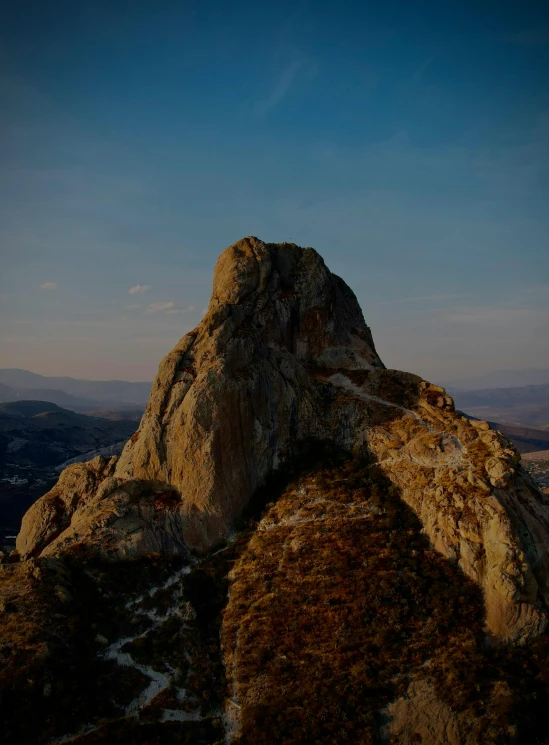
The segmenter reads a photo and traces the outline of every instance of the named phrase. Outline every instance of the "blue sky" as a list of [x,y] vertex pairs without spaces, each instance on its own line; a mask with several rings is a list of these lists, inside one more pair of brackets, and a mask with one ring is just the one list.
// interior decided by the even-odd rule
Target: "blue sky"
[[185,332],[196,326],[209,299],[213,266],[222,249],[244,235],[314,246],[355,291],[386,365],[414,371],[434,380],[450,380],[496,369],[549,366],[549,12],[543,2],[240,2],[38,1],[7,4],[0,33],[0,237],[2,256],[0,366],[92,378],[152,379],[160,359]]

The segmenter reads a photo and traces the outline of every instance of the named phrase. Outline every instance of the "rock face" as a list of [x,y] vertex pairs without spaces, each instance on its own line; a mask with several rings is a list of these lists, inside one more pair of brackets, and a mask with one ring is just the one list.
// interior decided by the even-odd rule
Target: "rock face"
[[468,422],[459,415],[444,390],[407,373],[386,370],[378,356],[354,294],[341,279],[331,273],[315,250],[288,244],[267,244],[250,236],[227,248],[217,262],[209,310],[197,328],[185,336],[162,362],[140,427],[119,458],[72,466],[63,473],[57,486],[27,512],[17,546],[23,557],[61,554],[78,546],[114,559],[156,552],[175,556],[189,549],[203,553],[228,537],[250,498],[270,472],[295,453],[296,445],[307,438],[329,439],[342,448],[367,448],[420,520],[435,549],[458,565],[484,591],[488,630],[497,637],[522,642],[542,632],[547,623],[549,518],[547,497],[533,486],[510,443],[485,423]]
[[295,442],[311,436],[326,437],[341,426],[331,415],[325,386],[315,375],[315,369],[383,369],[355,296],[341,280],[330,273],[314,249],[300,249],[292,245],[268,245],[250,237],[225,250],[215,268],[212,298],[207,314],[198,328],[185,336],[161,364],[141,426],[119,460],[115,475],[120,478],[159,479],[174,486],[182,494],[182,512],[185,516],[184,537],[187,545],[199,550],[207,549],[223,538],[265,476],[291,453]]
[[413,745],[418,742],[424,742],[433,745],[460,745],[464,743],[471,745],[480,745],[483,740],[471,725],[471,721],[464,717],[458,717],[449,705],[439,699],[434,689],[422,680],[412,684],[408,690],[406,697],[400,698],[391,705],[387,713],[390,719],[384,733],[387,742],[397,742],[403,745]]
[[70,553],[92,552],[107,560],[121,560],[138,556],[155,555],[189,555],[182,541],[182,522],[179,497],[173,489],[159,482],[130,479],[120,483],[113,475],[117,459],[99,456],[86,463],[77,463],[65,469],[55,487],[35,504],[24,516],[21,531],[17,540],[17,550],[24,556],[34,555],[47,556]]

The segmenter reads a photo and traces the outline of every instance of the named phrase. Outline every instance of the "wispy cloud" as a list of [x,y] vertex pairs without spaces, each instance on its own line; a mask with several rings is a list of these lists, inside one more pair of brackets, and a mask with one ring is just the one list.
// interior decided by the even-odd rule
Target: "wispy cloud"
[[298,75],[304,64],[304,60],[298,59],[291,62],[279,72],[275,79],[267,96],[256,104],[256,112],[262,116],[277,106],[287,94],[293,85]]
[[139,285],[139,284],[129,289],[128,293],[132,295],[137,294],[141,294],[151,289],[151,285]]
[[[343,144],[327,148],[312,145],[312,157],[323,164],[323,168],[338,169],[338,178],[343,172],[355,177],[347,179],[348,190],[355,190],[357,168],[364,175],[362,183],[368,183],[368,174],[375,174],[377,182],[383,181],[402,193],[408,192],[406,198],[414,198],[412,189],[401,186],[404,179],[428,179],[431,186],[440,179],[440,189],[448,187],[448,173],[452,173],[451,185],[467,181],[470,191],[479,190],[484,198],[496,203],[502,199],[517,198],[531,189],[535,189],[534,198],[540,193],[548,174],[549,152],[549,111],[544,111],[534,116],[521,130],[491,146],[476,147],[465,140],[448,145],[418,145],[405,130],[398,131],[389,138],[357,147]],[[341,192],[347,187],[343,184]]]
[[423,61],[423,62],[415,71],[412,75],[412,82],[416,84],[420,83],[425,72],[432,64],[436,58],[435,53]]
[[140,304],[130,304],[124,306],[125,310],[135,310],[140,308],[141,307]]
[[52,290],[57,289],[58,285],[57,282],[45,282],[39,286],[42,289]]
[[168,302],[159,302],[151,303],[148,307],[146,313],[155,313],[166,312],[170,310],[175,308],[175,304],[170,301]]
[[423,296],[419,296],[407,298],[401,298],[390,301],[383,301],[376,304],[380,305],[390,305],[406,303],[410,303],[424,301],[441,301],[463,297],[468,293],[455,293],[453,294],[438,294]]
[[166,311],[167,315],[178,314],[182,314],[190,312],[194,310],[195,310],[194,306],[189,306],[185,308],[171,308]]
[[167,302],[161,302],[151,303],[148,307],[146,311],[148,313],[163,313],[167,315],[182,314],[190,312],[195,310],[194,306],[189,306],[182,308],[176,307],[175,303],[171,301]]

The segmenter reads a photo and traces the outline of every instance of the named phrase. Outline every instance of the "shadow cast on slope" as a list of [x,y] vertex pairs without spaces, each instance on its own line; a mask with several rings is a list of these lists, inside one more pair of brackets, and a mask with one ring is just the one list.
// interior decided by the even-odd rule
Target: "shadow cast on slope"
[[383,711],[390,702],[405,695],[411,681],[424,679],[482,743],[545,743],[544,711],[549,703],[546,666],[549,649],[546,636],[527,649],[504,647],[489,649],[485,643],[483,598],[480,589],[456,566],[435,552],[422,532],[421,523],[377,465],[360,453],[349,455],[323,444],[307,443],[302,471],[298,459],[275,477],[256,495],[256,515],[266,506],[265,517],[237,561],[221,632],[234,704],[240,706],[240,735],[233,741],[239,745],[304,745],[308,743],[379,743]]
[[[464,713],[485,743],[542,745],[545,741],[545,713],[549,704],[549,644],[546,636],[527,648],[487,648],[483,638],[484,613],[481,592],[460,570],[431,549],[418,520],[380,470],[364,453],[348,454],[327,442],[309,441],[255,493],[232,541],[203,559],[183,579],[183,596],[193,608],[203,664],[190,681],[196,694],[211,711],[220,710],[225,699],[235,695],[234,681],[242,702],[262,678],[270,683],[251,705],[243,705],[240,745],[290,745],[379,742],[383,708],[406,692],[411,679],[425,678],[454,711]],[[90,722],[99,728],[74,740],[79,745],[135,742],[144,745],[175,741],[213,745],[224,737],[216,720],[184,723],[161,722],[158,712],[170,704],[170,689],[132,720],[112,703],[125,706],[147,682],[135,670],[119,669],[97,657],[104,642],[148,630],[146,620],[136,621],[123,610],[129,598],[161,584],[182,565],[152,557],[148,560],[111,564],[72,558],[60,567],[45,559],[19,563],[1,576],[13,590],[15,573],[20,573],[21,595],[41,599],[37,608],[20,608],[36,621],[18,648],[3,646],[3,702],[5,743],[39,745]],[[131,652],[146,664],[184,667],[189,643],[173,619]],[[169,599],[158,593],[149,608],[162,614]],[[239,630],[239,651],[234,663],[235,632]],[[302,521],[292,527],[293,516]]]

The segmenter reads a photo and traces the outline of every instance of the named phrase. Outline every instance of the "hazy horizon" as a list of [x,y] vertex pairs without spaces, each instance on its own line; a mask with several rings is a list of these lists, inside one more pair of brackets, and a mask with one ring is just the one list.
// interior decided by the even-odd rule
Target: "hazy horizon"
[[[460,377],[452,379],[448,378],[432,379],[432,382],[440,382],[446,385],[472,382],[475,383],[480,382],[484,378],[505,378],[506,382],[494,384],[490,383],[485,387],[495,387],[502,388],[535,385],[545,385],[549,383],[549,368],[531,368],[518,367],[504,370],[490,370],[483,373]],[[95,378],[70,375],[63,372],[51,372],[47,373],[36,369],[31,370],[27,368],[1,366],[0,371],[8,370],[30,372],[48,378],[66,378],[102,382],[152,383],[156,375],[156,370],[150,378],[146,379],[95,377]],[[511,379],[516,372],[518,378],[524,380],[511,381]],[[19,387],[25,388],[24,384]]]
[[209,299],[214,264],[221,250],[245,235],[314,247],[356,293],[382,361],[389,367],[413,371],[433,381],[475,377],[498,369],[549,368],[549,9],[538,3],[363,3],[173,3],[70,3],[57,0],[47,5],[33,1],[6,9],[0,37],[0,99],[4,116],[0,128],[0,239],[2,247],[0,366],[89,379],[152,380],[162,357],[200,320]]

